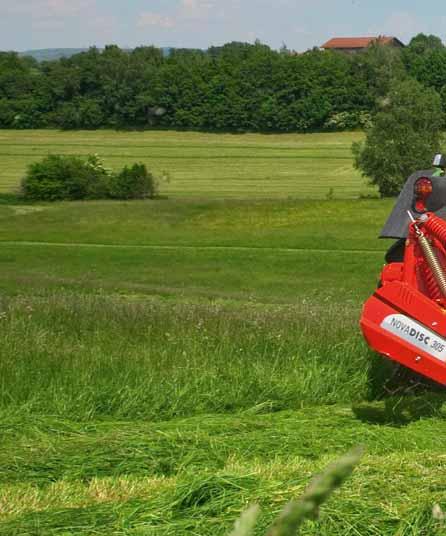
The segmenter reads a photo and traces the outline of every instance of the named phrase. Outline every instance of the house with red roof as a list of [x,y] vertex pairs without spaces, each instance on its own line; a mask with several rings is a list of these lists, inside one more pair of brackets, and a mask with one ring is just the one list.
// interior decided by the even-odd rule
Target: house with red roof
[[395,37],[381,36],[376,37],[348,37],[332,38],[320,47],[325,50],[334,50],[351,54],[363,51],[372,45],[375,44],[390,46],[397,48],[403,48],[405,45],[400,40]]

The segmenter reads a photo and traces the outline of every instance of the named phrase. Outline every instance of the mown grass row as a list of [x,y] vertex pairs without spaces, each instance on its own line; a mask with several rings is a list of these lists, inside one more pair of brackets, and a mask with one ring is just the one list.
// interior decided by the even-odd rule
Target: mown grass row
[[[18,416],[5,411],[1,413],[3,443],[0,455],[0,534],[26,536],[66,534],[173,535],[197,534],[222,536],[228,534],[236,518],[249,504],[258,503],[263,507],[256,534],[260,535],[289,500],[299,497],[313,475],[353,445],[361,443],[367,452],[355,473],[322,509],[320,522],[306,522],[300,534],[325,536],[355,534],[367,536],[406,536],[444,534],[431,514],[434,503],[445,505],[443,475],[445,468],[443,444],[446,437],[443,415],[439,414],[399,427],[384,419],[381,423],[359,419],[348,407],[333,406],[260,415],[253,412],[242,412],[228,416],[209,415],[160,423],[105,421],[82,423],[54,417]],[[383,408],[375,404],[372,409],[385,415]]]
[[111,168],[118,168],[138,160],[146,164],[152,171],[161,176],[167,173],[171,181],[160,184],[161,194],[177,197],[236,198],[324,198],[328,196],[342,198],[356,198],[363,194],[374,194],[373,190],[353,167],[350,148],[352,141],[361,138],[359,133],[314,134],[308,135],[260,135],[256,134],[236,135],[166,132],[143,132],[135,133],[107,131],[85,132],[62,132],[50,131],[1,131],[0,136],[0,191],[10,191],[18,186],[28,164],[50,153],[83,155],[89,153],[98,153]]

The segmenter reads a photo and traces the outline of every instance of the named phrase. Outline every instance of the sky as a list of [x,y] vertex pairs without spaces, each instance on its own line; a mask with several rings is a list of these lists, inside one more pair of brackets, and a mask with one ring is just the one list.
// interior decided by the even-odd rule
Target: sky
[[277,49],[284,44],[290,49],[300,51],[320,45],[333,36],[393,35],[406,42],[419,32],[432,33],[446,41],[446,13],[444,0],[323,0],[0,0],[0,50],[24,50],[48,48],[79,48],[112,44],[131,48],[141,45],[153,45],[161,47],[179,47],[206,48],[232,41],[252,42],[257,39]]

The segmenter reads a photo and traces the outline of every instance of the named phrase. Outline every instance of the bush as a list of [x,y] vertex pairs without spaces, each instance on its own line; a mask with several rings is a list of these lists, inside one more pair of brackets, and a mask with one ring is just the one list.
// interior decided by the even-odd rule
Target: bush
[[106,191],[106,176],[103,171],[95,169],[84,160],[74,156],[67,156],[51,155],[38,162],[30,165],[26,175],[22,182],[22,192],[25,198],[35,200],[55,201],[60,200],[77,200],[102,197]]
[[372,127],[368,129],[365,143],[353,143],[353,152],[355,159],[355,167],[361,170],[362,174],[369,177],[372,184],[377,185],[382,196],[393,196],[398,194],[407,178],[416,170],[430,168],[433,155],[440,151],[444,118],[439,95],[434,90],[425,88],[419,83],[413,80],[409,80],[394,84],[387,98],[383,100],[381,111],[375,116]]
[[144,164],[136,163],[129,167],[124,167],[122,171],[116,174],[111,175],[110,179],[109,194],[111,198],[118,199],[136,199],[153,198],[156,192],[154,176],[149,172]]
[[47,201],[97,199],[140,199],[155,196],[155,180],[144,164],[134,164],[131,168],[126,167],[120,172],[115,174],[106,168],[100,158],[96,155],[90,155],[85,159],[73,156],[50,155],[41,161],[30,165],[26,175],[22,182],[22,193],[25,199]]

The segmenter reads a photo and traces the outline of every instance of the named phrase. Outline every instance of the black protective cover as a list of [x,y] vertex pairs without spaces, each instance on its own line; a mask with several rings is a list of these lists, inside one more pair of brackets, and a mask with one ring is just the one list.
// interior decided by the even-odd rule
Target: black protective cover
[[429,212],[434,212],[439,216],[446,220],[446,177],[436,177],[432,175],[434,171],[431,170],[427,171],[418,171],[411,175],[406,182],[389,217],[380,234],[380,238],[392,238],[397,239],[406,237],[408,229],[409,219],[407,212],[409,210],[413,213],[415,217],[418,215],[415,210],[414,203],[414,185],[417,179],[421,177],[427,177],[431,179],[433,186],[433,191],[426,204],[426,207]]

